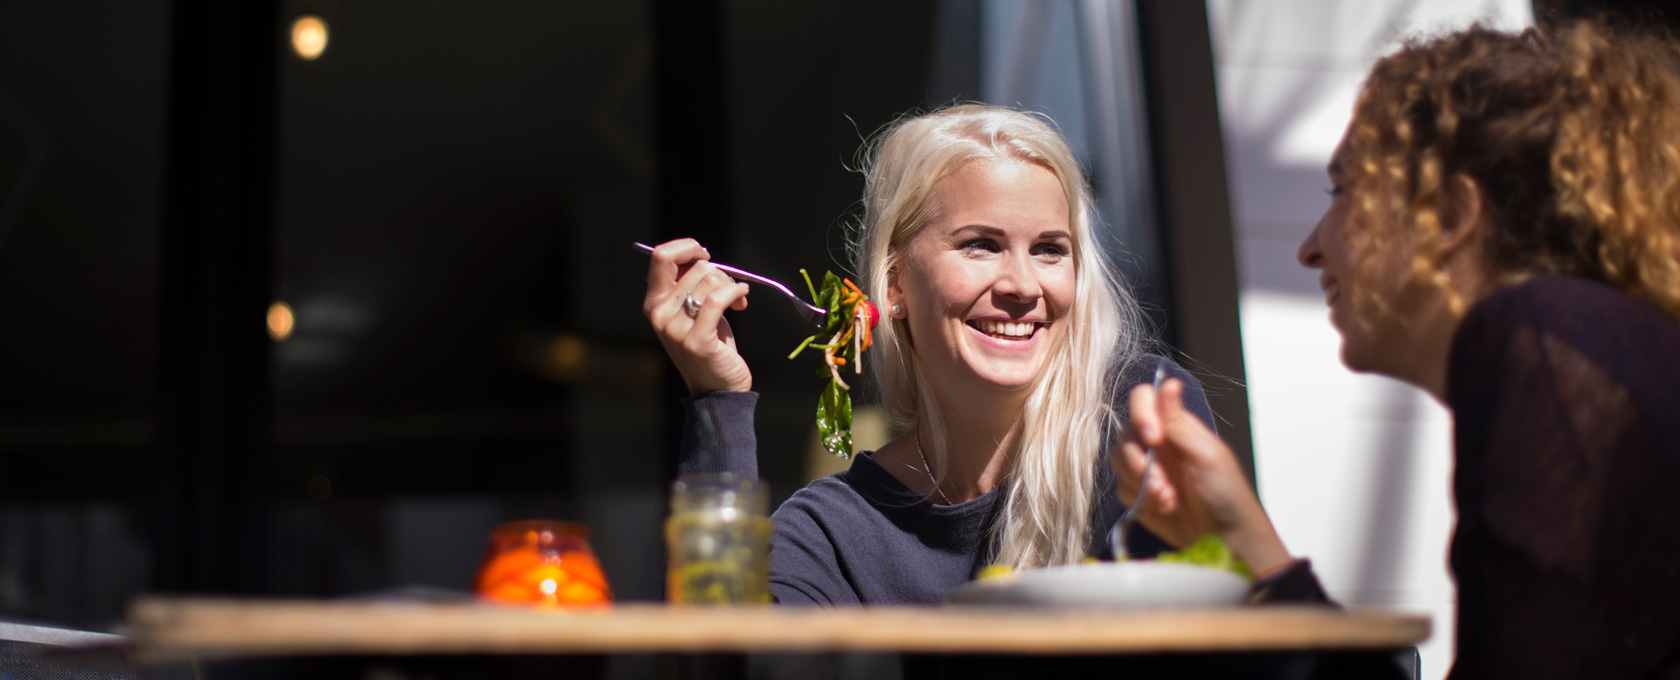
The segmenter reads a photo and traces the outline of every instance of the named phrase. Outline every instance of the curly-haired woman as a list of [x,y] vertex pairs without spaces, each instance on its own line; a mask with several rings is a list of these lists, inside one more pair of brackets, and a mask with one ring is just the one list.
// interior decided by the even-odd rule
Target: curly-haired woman
[[[1459,517],[1449,556],[1458,591],[1455,678],[1680,678],[1680,379],[1680,48],[1666,38],[1585,22],[1515,34],[1477,28],[1411,43],[1375,65],[1357,101],[1352,122],[1329,167],[1331,206],[1298,251],[1302,265],[1317,270],[1347,366],[1412,382],[1444,402],[1454,412],[1456,468],[1453,491]],[[1291,558],[1241,479],[1227,448],[1179,406],[1179,387],[1169,382],[1159,394],[1143,385],[1132,393],[1133,436],[1113,457],[1126,499],[1134,496],[1145,447],[1158,447],[1167,480],[1150,488],[1144,521],[1170,542],[1217,531],[1262,575],[1261,590],[1272,600],[1323,599],[1307,562]]]

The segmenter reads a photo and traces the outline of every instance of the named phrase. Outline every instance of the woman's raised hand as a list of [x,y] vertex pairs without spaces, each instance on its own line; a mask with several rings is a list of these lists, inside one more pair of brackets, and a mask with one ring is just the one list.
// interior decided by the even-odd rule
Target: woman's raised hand
[[[709,253],[694,239],[678,239],[657,246],[651,254],[647,291],[643,309],[662,345],[679,370],[692,396],[718,391],[749,391],[752,387],[752,376],[746,363],[737,351],[734,336],[723,314],[725,309],[743,310],[747,307],[748,284],[735,282],[709,262]],[[690,316],[690,304],[697,305],[697,312]]]
[[1149,475],[1148,498],[1138,512],[1142,523],[1171,544],[1186,546],[1209,532],[1220,535],[1237,558],[1246,562],[1259,575],[1291,559],[1228,446],[1185,408],[1182,402],[1183,382],[1168,379],[1158,394],[1150,384],[1138,385],[1129,396],[1130,424],[1120,445],[1110,452],[1110,462],[1120,480],[1119,497],[1124,504],[1136,499],[1147,448],[1156,448],[1157,469]]

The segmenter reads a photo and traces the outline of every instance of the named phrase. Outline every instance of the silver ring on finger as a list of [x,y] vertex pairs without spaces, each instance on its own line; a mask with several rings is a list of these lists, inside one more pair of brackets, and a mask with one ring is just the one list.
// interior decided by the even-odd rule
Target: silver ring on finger
[[696,302],[691,292],[686,294],[681,306],[682,311],[691,318],[696,318],[700,310],[700,305]]

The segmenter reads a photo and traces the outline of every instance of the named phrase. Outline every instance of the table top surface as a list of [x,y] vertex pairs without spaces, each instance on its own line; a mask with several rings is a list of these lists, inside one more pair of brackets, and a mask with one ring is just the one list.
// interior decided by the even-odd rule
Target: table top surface
[[584,610],[541,609],[473,603],[448,603],[246,600],[152,597],[136,601],[128,611],[132,638],[145,658],[296,656],[359,654],[598,654],[664,652],[696,653],[868,651],[922,653],[1106,654],[1385,649],[1412,646],[1428,638],[1431,628],[1427,615],[1311,607],[1265,607],[1164,611],[1087,611],[936,607],[867,607],[836,609],[778,607],[686,608],[643,603]]

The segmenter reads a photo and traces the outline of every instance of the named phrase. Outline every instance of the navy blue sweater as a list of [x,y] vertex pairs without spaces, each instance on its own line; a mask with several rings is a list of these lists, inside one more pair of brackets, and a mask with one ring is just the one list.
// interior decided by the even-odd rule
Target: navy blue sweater
[[[938,604],[949,591],[973,579],[992,556],[991,529],[1001,506],[1002,487],[955,506],[932,504],[910,490],[863,452],[857,455],[850,469],[815,481],[799,491],[775,511],[770,570],[770,590],[780,604]],[[756,442],[751,422],[758,395],[748,392],[717,392],[684,401],[686,422],[680,473],[727,472],[757,475]],[[1116,480],[1102,452],[1093,452],[1097,474],[1088,553],[1099,558],[1111,557],[1105,534],[1123,510],[1115,497]],[[1132,360],[1110,399],[1124,421],[1127,396],[1135,385],[1151,380],[1157,357],[1144,355]],[[1185,406],[1212,429],[1214,420],[1198,380],[1169,360],[1170,376],[1185,382]],[[1132,531],[1127,550],[1146,557],[1165,549],[1163,542],[1144,531]]]

